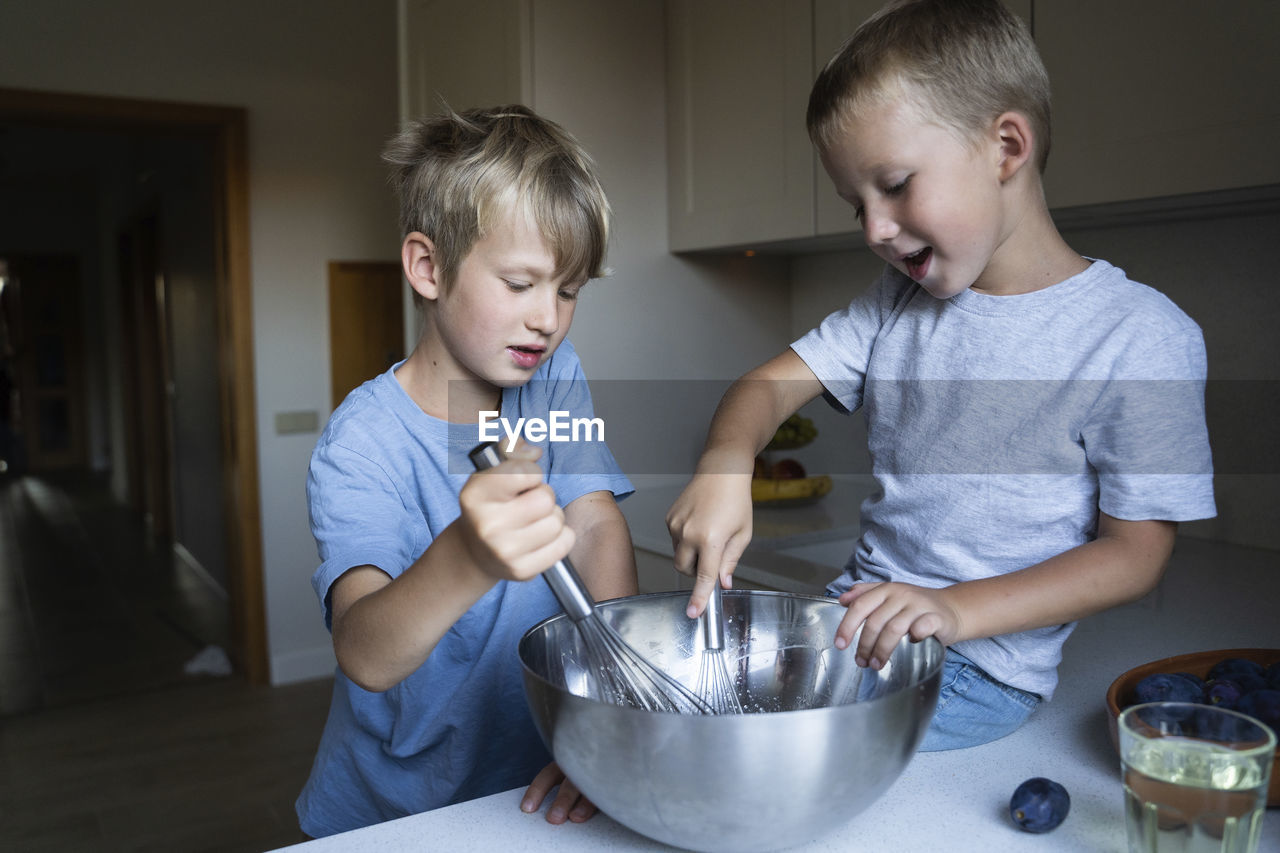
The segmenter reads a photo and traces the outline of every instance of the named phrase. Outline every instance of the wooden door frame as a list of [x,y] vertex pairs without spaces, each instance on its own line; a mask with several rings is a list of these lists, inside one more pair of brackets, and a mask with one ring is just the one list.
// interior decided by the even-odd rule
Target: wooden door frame
[[265,614],[257,448],[252,296],[250,274],[247,139],[247,116],[244,108],[0,88],[0,119],[84,129],[108,129],[137,132],[192,134],[211,140],[214,146],[216,294],[218,306],[218,358],[223,455],[222,488],[227,510],[232,659],[251,683],[264,684],[269,681]]

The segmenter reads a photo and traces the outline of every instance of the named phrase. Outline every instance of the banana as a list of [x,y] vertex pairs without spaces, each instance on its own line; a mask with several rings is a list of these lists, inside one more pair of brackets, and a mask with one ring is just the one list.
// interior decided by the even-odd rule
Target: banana
[[825,475],[794,479],[772,479],[756,478],[751,481],[752,500],[757,502],[780,501],[822,497],[832,489],[831,477]]

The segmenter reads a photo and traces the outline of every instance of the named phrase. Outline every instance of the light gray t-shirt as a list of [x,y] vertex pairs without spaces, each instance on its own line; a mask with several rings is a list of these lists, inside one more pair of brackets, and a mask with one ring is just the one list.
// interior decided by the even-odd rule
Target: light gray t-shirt
[[[1084,272],[1046,289],[1013,296],[992,296],[967,290],[947,300],[936,299],[892,267],[846,308],[833,314],[791,346],[823,383],[828,401],[843,411],[865,413],[873,473],[881,489],[862,504],[861,536],[845,571],[829,588],[841,592],[857,580],[894,580],[933,588],[1020,570],[1095,538],[1099,510],[1121,519],[1182,521],[1213,516],[1212,466],[1204,413],[1205,350],[1200,328],[1161,293],[1130,280],[1115,266],[1096,259]],[[1056,668],[1073,623],[955,644],[955,648],[1002,682],[1050,698],[1057,682]]]

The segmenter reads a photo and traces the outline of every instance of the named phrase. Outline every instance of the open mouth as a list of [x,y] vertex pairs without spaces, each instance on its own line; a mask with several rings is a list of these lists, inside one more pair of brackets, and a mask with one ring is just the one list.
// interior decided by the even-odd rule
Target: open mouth
[[913,279],[918,280],[922,278],[928,266],[932,253],[931,247],[925,247],[918,251],[904,257],[903,260],[907,268],[908,273]]
[[508,351],[516,364],[521,367],[528,368],[536,365],[545,351],[545,348],[540,347],[518,346],[510,346]]

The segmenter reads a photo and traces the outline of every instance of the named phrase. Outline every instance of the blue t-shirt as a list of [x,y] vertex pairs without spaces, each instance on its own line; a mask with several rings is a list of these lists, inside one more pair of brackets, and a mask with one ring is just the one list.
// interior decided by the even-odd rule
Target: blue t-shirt
[[[860,541],[844,573],[829,588],[841,592],[857,580],[893,580],[933,588],[1020,570],[1095,538],[1099,510],[1119,519],[1185,521],[1214,515],[1211,459],[1204,413],[1205,352],[1200,328],[1161,293],[1128,279],[1122,270],[1097,259],[1083,272],[1051,287],[1019,295],[995,296],[966,290],[948,300],[937,299],[890,267],[873,286],[791,346],[823,383],[828,400],[847,412],[863,409],[874,475],[881,490],[863,503]],[[955,648],[1002,682],[1051,698],[1062,647],[1074,624],[958,643]]]
[[[421,667],[398,685],[380,694],[363,690],[337,670],[331,708],[309,779],[296,805],[302,830],[316,838],[526,785],[551,760],[536,731],[524,697],[516,644],[530,627],[560,610],[542,578],[525,582],[500,581],[450,628]],[[352,392],[330,418],[313,454],[307,484],[311,524],[322,562],[311,580],[329,627],[329,592],[334,581],[353,566],[374,565],[395,579],[423,553],[438,534],[459,516],[458,493],[473,470],[467,454],[479,441],[478,424],[446,422],[423,413],[393,376],[398,365]],[[520,417],[551,420],[553,411],[584,419],[594,418],[588,387],[572,345],[566,339],[527,385],[502,390],[501,415],[513,426]],[[578,441],[547,441],[541,463],[562,507],[586,493],[607,490],[620,498],[633,490],[602,439],[582,429]]]

